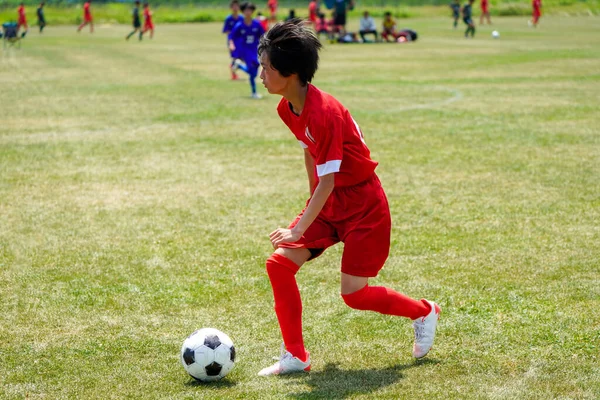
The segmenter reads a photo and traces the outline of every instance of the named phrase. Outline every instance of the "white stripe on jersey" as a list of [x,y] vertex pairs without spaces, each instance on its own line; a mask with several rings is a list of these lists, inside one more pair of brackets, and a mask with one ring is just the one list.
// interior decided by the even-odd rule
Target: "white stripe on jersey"
[[298,141],[299,143],[302,148],[304,149],[308,148],[308,144],[307,146],[303,141],[299,140]]
[[335,173],[339,172],[342,160],[330,160],[332,161],[327,161],[325,164],[317,165],[317,174],[319,177],[330,174],[331,173]]

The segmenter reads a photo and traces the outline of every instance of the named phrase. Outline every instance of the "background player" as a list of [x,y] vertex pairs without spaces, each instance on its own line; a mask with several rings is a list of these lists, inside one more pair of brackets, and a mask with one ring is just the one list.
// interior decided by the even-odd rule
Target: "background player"
[[140,1],[136,0],[134,4],[134,7],[132,11],[132,19],[133,31],[129,34],[126,36],[126,40],[129,40],[131,36],[132,36],[141,29],[141,23],[139,11]]
[[[230,4],[231,14],[225,19],[223,28],[222,32],[227,35],[227,43],[229,49],[229,35],[237,23],[243,20],[243,17],[239,13],[240,9],[238,0],[233,0]],[[231,62],[229,67],[231,72],[231,79],[234,80],[238,79],[234,66],[235,60],[237,59],[236,52],[230,50]]]
[[309,3],[308,9],[309,15],[308,19],[313,28],[316,32],[317,21],[318,19],[319,9],[319,5],[317,0],[311,0]]
[[150,33],[150,39],[153,39],[154,29],[155,28],[152,19],[152,12],[149,7],[149,6],[148,2],[144,3],[144,9],[143,13],[144,17],[144,26],[142,30],[139,35],[139,40],[142,40],[143,33],[144,34],[149,31]]
[[267,5],[269,9],[270,13],[269,17],[269,21],[272,25],[273,24],[277,22],[277,20],[278,0],[268,0]]
[[84,13],[83,18],[83,23],[78,27],[77,31],[80,32],[82,28],[88,24],[90,25],[90,33],[93,33],[93,20],[90,7],[91,7],[91,1],[93,0],[87,0],[84,4],[83,9]]
[[532,0],[532,8],[533,6],[532,14],[532,18],[530,22],[529,23],[530,26],[537,27],[537,25],[541,16],[542,1],[540,0]]
[[454,1],[450,4],[450,8],[452,9],[453,20],[454,18],[453,26],[455,30],[457,27],[458,21],[460,17],[460,0],[452,0]]
[[242,21],[238,22],[233,29],[229,36],[229,40],[230,50],[236,53],[237,58],[234,63],[234,68],[242,70],[248,74],[252,93],[252,98],[259,99],[262,97],[257,93],[255,80],[258,73],[259,63],[257,53],[257,49],[260,37],[266,32],[258,21],[253,18],[253,14],[256,9],[255,5],[246,1],[241,6],[241,10],[244,17]]
[[471,37],[474,37],[475,29],[475,25],[472,19],[472,5],[474,2],[474,0],[469,0],[463,7],[462,11],[463,13],[463,21],[467,26],[467,28],[465,32],[465,38],[468,38],[469,32],[471,35]]
[[480,18],[480,25],[484,25],[484,18],[487,19],[487,23],[490,25],[492,24],[491,21],[489,10],[489,0],[481,0],[480,3],[482,12]]
[[371,159],[360,128],[347,109],[332,96],[318,89],[310,83],[317,69],[321,42],[301,20],[277,23],[260,41],[259,52],[262,67],[261,78],[269,93],[283,96],[277,109],[281,119],[290,129],[304,150],[304,157],[311,195],[306,207],[289,227],[276,229],[269,236],[275,250],[266,263],[266,268],[273,290],[276,313],[286,348],[278,362],[260,371],[259,375],[276,375],[310,370],[311,364],[310,356],[304,346],[302,331],[302,305],[295,275],[305,262],[319,256],[325,249],[341,241],[345,243],[341,269],[341,296],[346,304],[354,309],[375,311],[383,314],[408,317],[414,320],[415,341],[412,356],[419,358],[425,356],[432,346],[440,310],[439,306],[425,299],[415,300],[386,287],[369,286],[369,278],[376,277],[389,255],[391,220],[387,199],[375,171],[377,163]]
[[45,4],[44,2],[41,2],[39,6],[36,11],[38,21],[39,29],[40,35],[46,25],[45,17],[43,8]]
[[19,6],[17,11],[18,13],[17,32],[21,30],[22,26],[25,30],[21,33],[21,37],[25,37],[28,31],[28,26],[26,18],[26,14],[25,10],[24,3],[20,3],[20,6]]

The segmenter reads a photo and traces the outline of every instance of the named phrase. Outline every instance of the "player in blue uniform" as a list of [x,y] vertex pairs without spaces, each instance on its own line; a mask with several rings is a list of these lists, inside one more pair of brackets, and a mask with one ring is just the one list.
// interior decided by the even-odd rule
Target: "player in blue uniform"
[[230,50],[235,53],[237,59],[234,62],[234,69],[240,69],[248,74],[252,92],[252,98],[258,99],[262,97],[257,93],[255,80],[258,74],[258,69],[260,64],[258,60],[258,46],[260,37],[265,33],[264,29],[258,20],[253,19],[253,14],[256,9],[255,5],[249,2],[246,2],[241,5],[241,10],[244,17],[242,21],[238,22],[234,27],[229,35],[229,42]]
[[[230,4],[231,14],[225,19],[223,28],[222,33],[229,35],[237,23],[243,20],[243,17],[239,14],[240,8],[238,0],[233,0]],[[234,63],[237,58],[235,51],[230,51],[231,61],[230,68],[232,76],[231,79],[237,81],[238,77],[234,69]],[[229,46],[229,37],[227,40],[228,48]]]

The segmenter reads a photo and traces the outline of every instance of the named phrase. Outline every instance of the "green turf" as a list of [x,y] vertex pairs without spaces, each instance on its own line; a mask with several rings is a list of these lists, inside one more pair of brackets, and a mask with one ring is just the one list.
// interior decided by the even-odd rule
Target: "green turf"
[[[347,309],[339,295],[340,245],[303,268],[298,276],[304,302],[306,342],[314,361],[311,374],[277,379],[257,378],[256,373],[278,353],[280,340],[263,260],[270,254],[268,232],[289,222],[302,207],[308,191],[300,148],[276,115],[277,96],[251,101],[247,82],[229,82],[227,53],[219,24],[157,26],[155,40],[124,42],[129,26],[98,26],[96,34],[76,34],[73,27],[50,28],[41,36],[32,31],[19,51],[2,52],[0,68],[0,399],[294,398],[299,399],[596,399],[600,397],[600,112],[600,32],[596,18],[543,18],[538,30],[528,28],[524,18],[495,19],[501,38],[493,41],[488,26],[479,29],[475,40],[465,40],[448,19],[411,20],[409,25],[420,33],[418,42],[405,45],[325,45],[315,84],[339,97],[362,127],[389,198],[394,222],[391,257],[375,283],[388,285],[415,297],[435,299],[444,308],[436,344],[428,359],[415,364],[410,355],[412,330],[409,321]],[[179,363],[179,349],[184,338],[196,328],[211,326],[229,333],[238,348],[239,362],[226,380],[212,385],[194,385]]]

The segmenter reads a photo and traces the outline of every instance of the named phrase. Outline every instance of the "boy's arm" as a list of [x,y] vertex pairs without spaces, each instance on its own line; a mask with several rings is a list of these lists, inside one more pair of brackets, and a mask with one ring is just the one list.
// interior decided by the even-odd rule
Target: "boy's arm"
[[334,177],[335,173],[331,173],[320,177],[319,182],[312,196],[308,205],[299,221],[292,229],[278,228],[270,234],[270,239],[275,249],[282,243],[293,243],[300,239],[304,233],[317,217],[328,199],[334,188]]
[[315,169],[314,160],[311,155],[308,149],[304,149],[304,153],[305,165],[308,177],[309,187],[309,191],[311,196],[316,187],[317,181],[315,175]]

